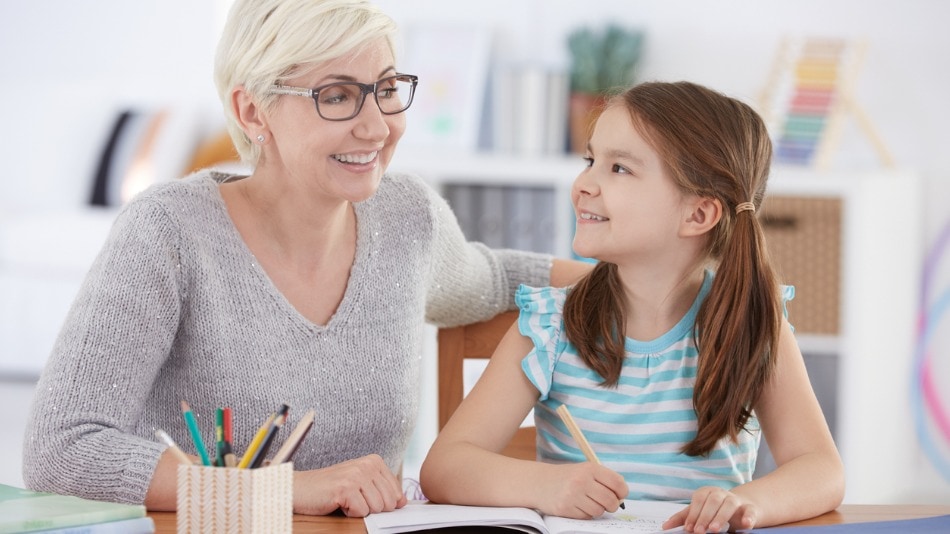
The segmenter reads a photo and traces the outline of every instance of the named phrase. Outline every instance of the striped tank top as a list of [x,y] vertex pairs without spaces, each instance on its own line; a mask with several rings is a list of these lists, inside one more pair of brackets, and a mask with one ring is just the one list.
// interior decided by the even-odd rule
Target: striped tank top
[[[697,367],[697,354],[692,330],[699,307],[709,292],[713,275],[707,272],[698,295],[687,313],[670,331],[653,341],[625,340],[626,355],[618,385],[614,388],[601,387],[602,378],[584,363],[564,333],[562,313],[567,293],[566,288],[534,288],[522,285],[515,294],[520,309],[519,328],[522,334],[532,339],[535,348],[522,360],[522,369],[541,394],[533,412],[538,432],[537,449],[538,460],[553,463],[583,462],[586,458],[556,413],[558,406],[565,404],[603,464],[624,476],[629,488],[628,498],[688,502],[694,490],[702,486],[714,486],[730,489],[751,480],[760,439],[758,420],[752,416],[735,444],[725,436],[707,456],[690,457],[679,450],[695,437],[697,425],[692,399]],[[794,297],[794,287],[784,287],[783,303]]]

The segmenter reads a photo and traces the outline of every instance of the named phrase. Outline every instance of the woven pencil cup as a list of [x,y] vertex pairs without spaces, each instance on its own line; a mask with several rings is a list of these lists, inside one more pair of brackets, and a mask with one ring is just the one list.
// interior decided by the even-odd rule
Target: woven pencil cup
[[293,511],[293,468],[291,463],[287,462],[274,466],[252,469],[180,465],[177,474],[177,530],[178,534],[189,533],[288,533],[292,531]]

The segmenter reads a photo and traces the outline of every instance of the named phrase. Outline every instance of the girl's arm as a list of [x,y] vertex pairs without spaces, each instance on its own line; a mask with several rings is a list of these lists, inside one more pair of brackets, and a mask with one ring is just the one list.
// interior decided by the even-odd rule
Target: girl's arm
[[488,506],[519,506],[537,509],[544,513],[569,517],[588,518],[616,509],[620,500],[627,495],[627,486],[622,476],[600,465],[588,463],[557,465],[510,458],[500,454],[540,395],[521,370],[520,361],[532,348],[531,340],[521,335],[516,323],[501,341],[483,375],[440,433],[428,454],[420,474],[422,489],[427,498],[436,502]]
[[[803,358],[788,324],[784,322],[780,335],[775,372],[755,410],[768,445],[778,467],[767,475],[735,488],[730,492],[712,488],[702,488],[694,493],[692,502],[686,513],[685,526],[705,533],[707,526],[714,531],[729,520],[732,528],[765,527],[813,517],[834,509],[842,502],[844,491],[844,476],[843,465],[807,375]],[[673,527],[676,515],[667,524]]]
[[550,285],[554,287],[566,287],[575,283],[592,270],[594,264],[576,260],[560,259],[553,259],[550,275]]

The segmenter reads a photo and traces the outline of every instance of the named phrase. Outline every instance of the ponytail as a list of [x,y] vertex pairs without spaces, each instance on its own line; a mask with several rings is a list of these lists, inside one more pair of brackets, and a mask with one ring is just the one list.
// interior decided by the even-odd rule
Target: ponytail
[[762,230],[752,208],[730,213],[724,218],[734,218],[731,235],[724,241],[721,259],[709,294],[701,306],[696,320],[694,334],[700,356],[693,396],[698,425],[697,436],[682,449],[684,453],[693,456],[707,454],[721,437],[728,436],[735,442],[752,414],[752,408],[757,402],[771,377],[775,364],[775,354],[782,318],[779,290],[775,275],[770,264]]
[[567,295],[563,315],[567,338],[575,345],[582,360],[603,378],[606,386],[615,386],[619,380],[625,355],[624,341],[625,315],[622,297],[623,293],[615,263],[600,262]]

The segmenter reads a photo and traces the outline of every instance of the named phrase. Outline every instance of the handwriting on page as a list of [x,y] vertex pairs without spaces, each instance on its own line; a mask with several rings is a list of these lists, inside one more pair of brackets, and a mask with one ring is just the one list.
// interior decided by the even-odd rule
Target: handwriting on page
[[685,504],[662,502],[650,502],[625,500],[626,510],[619,510],[615,513],[607,513],[600,517],[590,520],[580,520],[549,516],[544,519],[552,532],[608,533],[654,534],[660,532],[682,532],[681,528],[668,531],[662,531],[662,524],[672,515],[683,508]]

